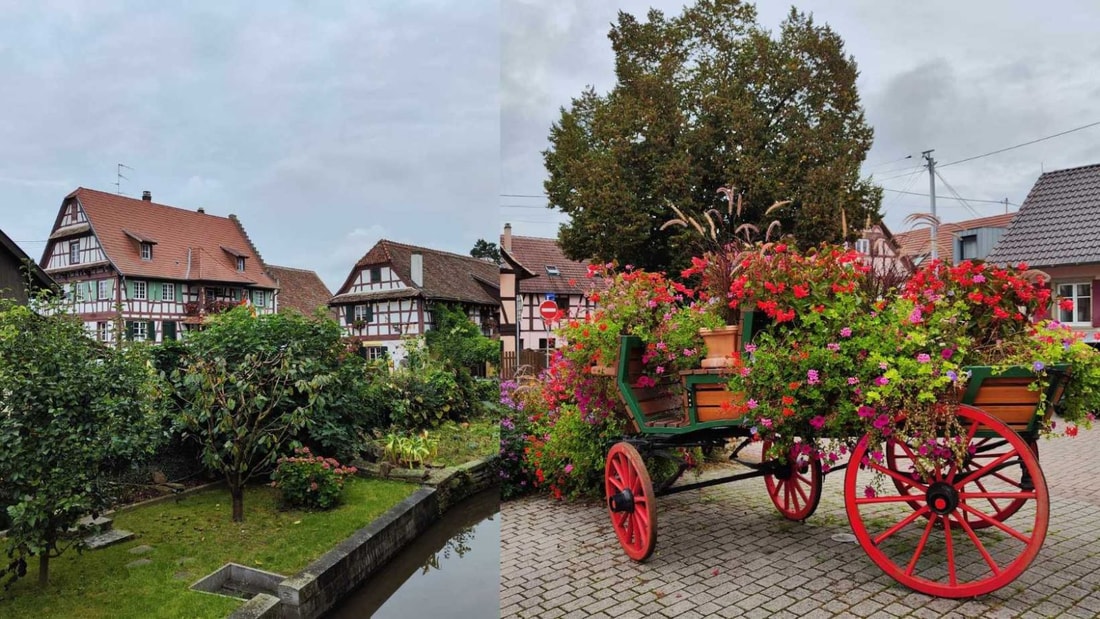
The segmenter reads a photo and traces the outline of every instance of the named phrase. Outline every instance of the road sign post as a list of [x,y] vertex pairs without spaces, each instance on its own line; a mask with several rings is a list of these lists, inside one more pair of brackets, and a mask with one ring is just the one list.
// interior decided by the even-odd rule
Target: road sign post
[[546,340],[547,346],[546,352],[547,366],[549,368],[550,356],[550,344],[551,326],[553,322],[557,320],[559,311],[558,307],[555,301],[551,299],[547,299],[539,305],[539,313],[543,320],[547,336]]

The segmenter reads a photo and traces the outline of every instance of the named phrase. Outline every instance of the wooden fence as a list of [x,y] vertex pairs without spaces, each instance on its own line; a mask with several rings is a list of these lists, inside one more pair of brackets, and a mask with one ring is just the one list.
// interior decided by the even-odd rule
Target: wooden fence
[[506,381],[515,377],[518,371],[522,369],[526,375],[536,375],[547,367],[547,352],[543,350],[521,350],[518,362],[515,351],[503,351],[501,358],[501,378]]

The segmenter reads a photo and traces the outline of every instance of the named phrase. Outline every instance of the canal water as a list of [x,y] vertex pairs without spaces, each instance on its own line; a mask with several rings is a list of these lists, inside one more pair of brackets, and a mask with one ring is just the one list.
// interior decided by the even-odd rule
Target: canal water
[[385,619],[428,617],[463,619],[483,619],[499,617],[499,562],[500,554],[499,491],[494,489],[474,496],[448,510],[440,521],[407,546],[374,576],[327,616],[331,619],[346,619],[370,617]]

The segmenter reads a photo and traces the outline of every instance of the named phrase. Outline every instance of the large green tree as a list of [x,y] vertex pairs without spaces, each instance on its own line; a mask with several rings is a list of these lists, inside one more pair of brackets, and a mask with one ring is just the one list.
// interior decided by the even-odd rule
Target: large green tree
[[[549,176],[545,186],[551,206],[571,216],[558,233],[565,254],[574,259],[616,260],[653,269],[676,268],[686,263],[689,231],[679,228],[660,231],[660,225],[672,217],[671,203],[697,218],[710,207],[726,212],[718,187],[731,185],[743,194],[745,210],[741,220],[761,228],[775,218],[804,245],[842,237],[842,211],[848,223],[877,220],[881,191],[859,177],[859,168],[873,140],[856,89],[857,68],[836,32],[793,8],[775,35],[757,24],[755,6],[735,0],[701,0],[674,18],[652,9],[644,22],[621,11],[609,34],[615,56],[617,83],[607,95],[588,87],[553,124],[544,160]],[[790,204],[769,216],[764,213],[775,201],[791,200]]]
[[6,571],[11,579],[26,573],[26,558],[39,557],[39,584],[47,584],[50,560],[69,547],[82,545],[81,532],[69,533],[82,516],[99,513],[108,506],[113,495],[104,475],[152,453],[164,435],[162,400],[164,391],[143,345],[118,349],[106,348],[87,336],[82,321],[64,313],[61,304],[36,302],[43,315],[0,298],[0,504],[11,522],[4,541],[10,561]]

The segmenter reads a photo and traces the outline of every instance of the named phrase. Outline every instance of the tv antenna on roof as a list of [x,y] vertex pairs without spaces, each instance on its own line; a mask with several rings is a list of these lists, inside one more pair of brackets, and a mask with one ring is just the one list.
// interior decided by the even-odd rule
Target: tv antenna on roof
[[121,173],[123,168],[133,171],[134,169],[122,163],[118,163],[116,170],[116,182],[114,183],[116,186],[116,193],[119,195],[125,195],[121,190],[121,180],[130,180]]

